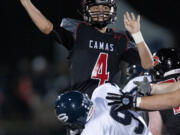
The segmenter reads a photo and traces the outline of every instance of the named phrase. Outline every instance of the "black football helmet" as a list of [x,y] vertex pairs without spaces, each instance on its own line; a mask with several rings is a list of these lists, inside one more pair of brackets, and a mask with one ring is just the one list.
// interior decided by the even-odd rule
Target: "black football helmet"
[[154,81],[157,81],[163,79],[165,77],[165,73],[172,70],[180,68],[180,52],[174,48],[163,48],[161,49],[160,49],[156,52],[153,54],[154,61],[154,65],[153,69],[150,70],[150,74],[151,74]]
[[[82,8],[83,16],[84,20],[99,28],[103,28],[103,27],[107,26],[107,25],[115,22],[117,18],[116,16],[117,8],[115,1],[116,0],[82,0]],[[90,9],[91,6],[95,6],[96,5],[105,5],[109,7],[110,9],[110,11],[109,12],[105,12],[101,13],[97,11],[98,12],[91,12]],[[104,16],[108,16],[107,18],[103,17],[104,18],[103,21],[93,21],[92,15],[95,16],[97,16],[97,19],[100,14]]]
[[59,120],[66,126],[67,126],[71,129],[80,129],[84,128],[85,123],[86,124],[88,117],[89,112],[92,107],[93,103],[92,102],[89,98],[88,95],[80,93],[81,92],[75,91],[70,91],[68,92],[67,92],[58,96],[55,103],[55,109],[56,115],[58,119]]

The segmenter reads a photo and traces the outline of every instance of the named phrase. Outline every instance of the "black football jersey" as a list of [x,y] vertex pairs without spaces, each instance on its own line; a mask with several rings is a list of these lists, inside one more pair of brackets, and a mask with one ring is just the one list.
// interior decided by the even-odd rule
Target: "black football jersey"
[[93,93],[94,88],[107,82],[119,83],[120,77],[119,65],[122,59],[123,60],[133,64],[139,64],[140,62],[139,56],[137,51],[133,43],[129,41],[127,36],[123,33],[116,33],[111,29],[107,29],[107,33],[102,33],[93,27],[88,24],[84,22],[79,22],[75,20],[69,19],[64,19],[62,22],[61,27],[54,28],[53,32],[56,36],[57,41],[61,43],[69,50],[70,54],[70,60],[71,88],[76,89],[88,93],[91,97],[92,91]]
[[[163,123],[167,130],[170,135],[180,135],[180,106],[174,108],[173,109],[169,109],[161,111],[160,112],[163,122]],[[173,83],[179,81],[180,81],[180,73],[177,74],[169,75],[159,82],[160,83]]]

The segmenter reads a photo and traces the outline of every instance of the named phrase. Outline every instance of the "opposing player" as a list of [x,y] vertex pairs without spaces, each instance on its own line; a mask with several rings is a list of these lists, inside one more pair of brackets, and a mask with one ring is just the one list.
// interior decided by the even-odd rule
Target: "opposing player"
[[[139,97],[137,94],[133,95],[131,95],[128,93],[124,93],[120,91],[120,94],[118,94],[108,93],[107,99],[110,100],[114,101],[115,102],[110,102],[109,105],[117,104],[121,104],[118,109],[121,110],[125,109],[124,108],[128,109],[133,108],[138,108],[148,110],[163,110],[175,107],[180,106],[180,97],[178,93],[180,93],[180,82],[171,83],[155,84],[151,84],[146,77],[144,80],[138,80],[137,82],[137,78],[132,80],[131,81],[128,85],[131,83],[133,83],[133,80],[136,80],[134,85],[137,86],[136,90],[139,91]],[[128,98],[129,101],[134,101],[127,104],[124,104],[123,100],[124,98]],[[141,95],[143,95],[145,94],[147,95],[142,97]],[[146,96],[148,95],[154,95],[152,96]],[[127,85],[125,88],[128,87]]]
[[[155,53],[154,57],[155,63],[154,67],[151,73],[153,77],[153,80],[157,82],[158,83],[174,83],[180,80],[180,53],[177,49],[171,48],[162,48]],[[180,125],[178,121],[180,120],[180,108],[179,106],[175,107],[176,108],[160,111],[160,113],[159,115],[156,111],[156,114],[151,113],[150,111],[149,115],[151,120],[152,118],[151,131],[154,132],[153,130],[158,131],[155,129],[159,128],[160,130],[163,124],[165,128],[166,128],[169,134],[176,135],[180,134]],[[155,126],[154,127],[153,123],[161,123]],[[161,91],[166,92],[164,88],[161,89],[163,90]],[[171,88],[170,88],[169,91],[173,89]]]
[[[160,111],[160,116],[157,112],[156,115],[150,113],[150,118],[154,124],[151,125],[151,129],[152,131],[157,129],[158,128],[162,127],[162,123],[156,120],[161,120],[161,119],[167,130],[170,134],[176,135],[180,134],[180,130],[178,125],[179,123],[180,115],[179,98],[180,82],[178,82],[180,79],[180,53],[176,50],[173,48],[164,48],[157,51],[154,56],[155,61],[155,65],[153,69],[151,71],[153,78],[158,84],[153,84],[152,87],[151,94],[160,94],[175,91],[175,92],[167,94],[160,95],[149,97],[141,97],[143,98],[138,97],[137,100],[135,100],[136,98],[134,97],[130,99],[136,101],[137,102],[133,104],[137,107],[144,109],[151,110],[159,110],[168,108],[172,107],[176,108]],[[139,88],[148,92],[151,88],[147,81],[143,84],[139,82]],[[120,103],[124,99],[120,98],[121,97],[126,97],[125,94],[121,94],[124,96],[119,96],[113,97],[113,100]],[[159,131],[155,131],[156,135],[161,133]],[[163,83],[168,83],[166,84],[161,84]],[[131,105],[126,108],[129,108],[132,104]],[[160,118],[158,117],[161,116]],[[160,124],[155,124],[158,123]],[[153,126],[156,125],[155,127]]]
[[115,0],[83,0],[82,4],[83,14],[84,21],[80,21],[67,18],[63,19],[60,26],[56,26],[49,21],[32,3],[30,0],[20,0],[22,4],[35,24],[39,29],[39,30],[45,34],[53,37],[60,43],[64,45],[69,51],[71,55],[70,59],[71,63],[70,67],[71,77],[71,88],[80,90],[80,91],[85,92],[90,96],[96,87],[105,83],[109,81],[119,84],[120,77],[119,70],[119,63],[124,60],[130,63],[136,64],[140,64],[145,68],[151,68],[153,65],[153,61],[151,53],[144,40],[141,34],[140,29],[140,15],[136,18],[133,13],[129,14],[127,11],[124,15],[124,24],[126,29],[132,36],[136,44],[136,46],[127,38],[126,34],[113,31],[113,29],[107,27],[108,24],[115,22],[117,9],[116,5]]
[[86,95],[76,91],[73,91],[62,94],[57,98],[55,107],[57,118],[68,127],[72,129],[71,132],[72,135],[81,132],[80,134],[83,135],[96,135],[94,134],[103,135],[121,135],[119,134],[126,135],[152,135],[148,128],[147,127],[141,116],[139,116],[137,112],[126,110],[120,111],[116,111],[116,105],[111,107],[113,108],[109,107],[105,98],[108,92],[120,93],[119,92],[120,88],[117,85],[109,83],[100,86],[94,90],[91,100]]

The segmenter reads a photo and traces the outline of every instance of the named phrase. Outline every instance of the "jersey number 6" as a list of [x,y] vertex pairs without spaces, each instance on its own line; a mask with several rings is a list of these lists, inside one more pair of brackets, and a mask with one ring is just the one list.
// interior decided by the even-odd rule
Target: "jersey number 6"
[[[126,110],[116,111],[112,110],[117,106],[113,106],[111,109],[111,110],[110,114],[113,119],[122,124],[126,126],[129,125],[133,127],[134,127],[134,132],[137,134],[142,134],[144,130],[145,126],[144,125],[139,118],[135,117],[134,114],[133,115],[130,111]],[[133,119],[137,121],[137,125],[133,125],[132,121]]]
[[107,81],[109,80],[109,72],[107,72],[107,67],[108,63],[107,65],[108,58],[108,54],[106,53],[100,53],[95,65],[92,72],[91,77],[93,79],[97,79],[99,80],[99,84],[97,85],[101,85],[103,84]]

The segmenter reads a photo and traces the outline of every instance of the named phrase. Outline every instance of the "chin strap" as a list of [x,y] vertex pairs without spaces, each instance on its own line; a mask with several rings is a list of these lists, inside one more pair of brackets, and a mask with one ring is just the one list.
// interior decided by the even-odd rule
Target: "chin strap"
[[77,129],[75,130],[69,130],[69,135],[80,135],[82,131],[82,130]]
[[101,22],[93,22],[92,25],[94,27],[101,29],[107,26],[108,24],[105,22],[99,23]]
[[80,129],[76,129],[66,128],[66,135],[80,135],[83,129],[79,128]]

